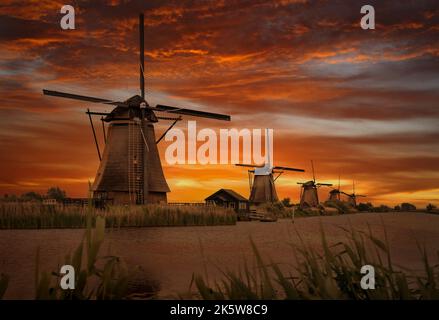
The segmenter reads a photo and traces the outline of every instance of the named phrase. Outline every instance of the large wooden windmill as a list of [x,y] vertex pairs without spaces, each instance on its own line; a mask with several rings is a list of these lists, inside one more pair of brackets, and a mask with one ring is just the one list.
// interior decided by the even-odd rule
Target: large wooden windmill
[[[271,153],[270,138],[270,131],[266,128],[265,135],[265,162],[263,166],[244,164],[236,164],[236,166],[253,168],[252,170],[248,170],[249,174],[250,192],[250,196],[249,200],[250,204],[259,205],[265,203],[270,203],[277,202],[278,198],[275,187],[275,182],[284,171],[290,171],[303,172],[306,170],[273,165],[273,158]],[[274,173],[278,176],[273,177]],[[250,177],[253,173],[253,179]]]
[[[43,94],[47,95],[115,106],[111,113],[94,112],[86,111],[89,116],[99,157],[101,161],[92,188],[94,198],[112,201],[116,204],[135,204],[167,202],[167,194],[170,190],[164,176],[158,151],[157,144],[172,127],[180,120],[182,116],[174,117],[162,117],[155,115],[155,111],[229,121],[231,116],[162,105],[150,106],[145,99],[144,60],[144,15],[139,14],[140,66],[140,96],[136,95],[123,102],[50,90],[43,90]],[[109,123],[105,138],[106,143],[102,158],[98,145],[91,115],[97,115],[102,117],[103,123]],[[171,125],[158,140],[155,135],[154,124],[160,120],[173,120]]]
[[322,186],[333,186],[329,183],[316,183],[316,181],[313,161],[311,161],[311,164],[313,176],[313,180],[305,182],[298,182],[299,185],[301,185],[300,201],[299,208],[303,210],[304,209],[318,207],[319,205],[318,188]]

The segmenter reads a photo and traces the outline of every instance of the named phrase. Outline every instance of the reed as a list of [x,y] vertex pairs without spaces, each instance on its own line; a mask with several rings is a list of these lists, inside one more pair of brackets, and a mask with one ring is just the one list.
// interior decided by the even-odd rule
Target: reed
[[[439,299],[439,265],[432,265],[429,260],[427,250],[419,245],[420,258],[423,262],[424,270],[420,274],[395,265],[392,260],[390,250],[387,240],[383,241],[373,236],[370,230],[368,234],[362,233],[353,230],[347,231],[347,238],[345,242],[329,245],[322,229],[322,244],[320,252],[308,246],[302,241],[300,246],[294,249],[297,263],[289,272],[282,271],[279,265],[271,262],[267,263],[261,256],[255,244],[251,241],[255,259],[255,268],[249,268],[246,263],[240,272],[223,271],[223,279],[210,283],[206,278],[194,274],[191,287],[194,283],[197,291],[194,297],[204,299],[343,299],[364,300]],[[363,290],[360,285],[362,275],[360,271],[361,267],[367,263],[375,267],[376,290]]]
[[[126,266],[120,258],[115,256],[100,256],[99,252],[104,239],[105,229],[105,219],[101,216],[94,216],[92,207],[89,207],[86,217],[86,228],[83,238],[73,253],[66,256],[64,261],[64,265],[72,265],[75,271],[75,290],[63,290],[60,286],[60,282],[62,275],[55,271],[49,272],[40,272],[39,267],[39,249],[37,250],[35,268],[35,299],[48,300],[101,300],[122,299],[127,297],[128,285],[130,274]],[[93,217],[95,221],[95,228],[92,227]],[[59,265],[56,270],[61,270]]]
[[[141,227],[164,226],[190,226],[213,225],[228,225],[236,223],[236,215],[232,210],[219,207],[207,206],[189,206],[153,205],[146,205],[142,206],[111,206],[104,210],[92,209],[92,225],[95,225],[96,216],[99,215],[105,218],[107,227]],[[89,209],[83,207],[67,206],[49,206],[38,203],[0,203],[0,229],[33,229],[56,228],[82,228],[86,227],[87,213]]]

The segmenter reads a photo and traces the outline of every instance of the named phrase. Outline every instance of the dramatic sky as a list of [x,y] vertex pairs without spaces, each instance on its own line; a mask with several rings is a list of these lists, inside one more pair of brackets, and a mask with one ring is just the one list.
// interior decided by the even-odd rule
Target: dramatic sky
[[[229,123],[199,119],[198,128],[274,128],[275,164],[305,168],[307,173],[286,173],[276,181],[279,197],[290,197],[297,203],[299,190],[297,182],[311,179],[310,160],[314,160],[317,177],[320,181],[337,183],[340,173],[342,188],[349,192],[354,178],[358,192],[366,194],[375,204],[409,201],[421,204],[439,201],[439,4],[437,0],[411,1],[390,0],[386,1],[262,0],[200,1],[18,1],[2,0],[0,9],[0,194],[21,193],[32,190],[43,192],[50,186],[58,185],[72,196],[86,196],[88,180],[93,180],[98,161],[89,123],[84,111],[89,107],[97,111],[110,111],[109,107],[43,96],[42,88],[122,100],[138,93],[138,44],[137,21],[139,12],[145,12],[147,98],[150,104],[161,103],[230,114],[233,121]],[[219,188],[231,188],[248,197],[247,171],[230,165],[168,165],[164,160],[164,151],[169,142],[159,144],[165,172],[171,191],[169,201],[201,201]],[[62,4],[72,4],[76,9],[76,29],[63,31],[60,26]],[[374,5],[376,12],[376,30],[362,30],[360,8],[364,4]],[[168,123],[163,122],[155,128],[157,136],[162,133]],[[178,127],[185,128],[187,123],[183,120]]]

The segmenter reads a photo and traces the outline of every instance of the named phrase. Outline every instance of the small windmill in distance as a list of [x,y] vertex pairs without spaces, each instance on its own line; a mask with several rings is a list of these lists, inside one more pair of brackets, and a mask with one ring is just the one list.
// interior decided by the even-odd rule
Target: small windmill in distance
[[355,182],[354,179],[352,183],[353,190],[354,191],[350,194],[344,192],[340,192],[344,194],[348,197],[348,201],[347,202],[355,208],[356,208],[357,204],[356,199],[359,197],[366,197],[366,195],[356,194],[355,191]]
[[[255,168],[252,170],[248,170],[249,174],[250,194],[249,202],[253,205],[259,205],[265,203],[273,203],[279,201],[275,187],[275,182],[284,171],[290,171],[303,172],[306,170],[280,166],[273,166],[273,157],[271,153],[270,138],[270,133],[269,129],[265,129],[265,161],[264,165],[235,164],[237,166]],[[274,179],[273,174],[278,174]],[[251,174],[253,174],[253,178],[252,180]]]
[[315,173],[314,168],[313,161],[311,160],[312,171],[313,175],[313,180],[305,182],[298,182],[297,184],[301,185],[300,202],[299,207],[300,209],[315,208],[319,206],[318,190],[317,189],[322,186],[327,186],[329,187],[333,185],[329,183],[316,183]]
[[328,201],[341,201],[340,196],[341,193],[340,188],[340,176],[339,174],[338,181],[338,187],[337,189],[333,189],[329,192],[329,196]]

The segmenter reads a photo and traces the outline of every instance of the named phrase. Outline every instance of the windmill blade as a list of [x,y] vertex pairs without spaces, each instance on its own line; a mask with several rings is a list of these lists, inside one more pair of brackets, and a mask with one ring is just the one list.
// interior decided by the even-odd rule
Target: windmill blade
[[235,164],[235,166],[246,167],[257,168],[261,168],[265,166],[261,165],[257,165],[241,164]]
[[333,186],[333,184],[327,183],[318,183],[315,185],[322,186]]
[[228,115],[201,111],[189,109],[173,107],[172,106],[160,105],[156,105],[156,107],[151,109],[158,111],[173,113],[192,116],[198,117],[209,118],[226,121],[230,121],[231,117]]
[[339,192],[348,196],[351,197],[354,195],[350,194],[349,194],[342,191],[339,191]]
[[43,94],[46,95],[53,96],[70,99],[78,100],[96,103],[100,103],[119,106],[124,106],[128,107],[129,106],[121,102],[117,102],[106,99],[99,98],[74,94],[57,91],[55,91],[43,89]]
[[357,197],[368,197],[365,195],[354,195]]
[[303,169],[292,168],[288,167],[276,166],[272,168],[275,169],[276,169],[288,171],[304,172],[306,171]]
[[139,58],[140,62],[139,73],[140,86],[141,96],[143,100],[145,97],[145,89],[144,68],[144,16],[142,12],[140,15],[139,13]]

